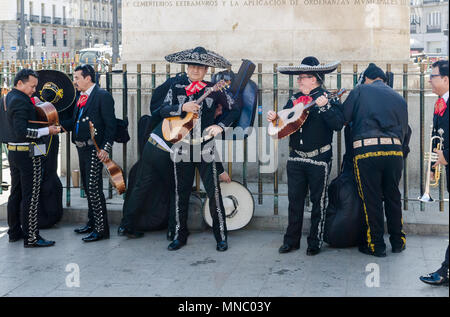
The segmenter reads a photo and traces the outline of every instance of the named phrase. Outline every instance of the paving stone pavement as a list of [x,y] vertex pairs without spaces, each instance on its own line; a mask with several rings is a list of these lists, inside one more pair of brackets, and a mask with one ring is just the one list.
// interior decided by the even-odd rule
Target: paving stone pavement
[[[306,256],[306,236],[302,240],[301,249],[287,254],[278,254],[278,248],[282,241],[283,231],[240,230],[229,233],[229,251],[221,253],[215,250],[215,242],[211,231],[193,232],[184,248],[172,252],[167,250],[168,242],[163,231],[146,233],[143,238],[134,240],[116,235],[117,226],[111,226],[111,239],[92,243],[85,243],[73,231],[75,225],[63,224],[51,229],[41,231],[42,236],[56,241],[55,247],[39,249],[24,249],[22,242],[8,243],[7,222],[0,222],[0,296],[14,297],[31,296],[59,297],[100,296],[157,296],[258,297],[300,296],[334,297],[338,296],[361,297],[397,296],[402,297],[449,297],[449,287],[432,287],[420,282],[418,276],[435,271],[442,263],[449,236],[407,236],[407,250],[399,254],[392,254],[389,248],[387,258],[378,258],[362,254],[355,248],[335,249],[325,246],[319,255],[312,257]],[[370,278],[377,272],[372,267],[379,268],[379,287],[367,287],[366,280],[376,286],[377,279]],[[79,269],[79,287],[68,287],[77,282],[75,266]]]

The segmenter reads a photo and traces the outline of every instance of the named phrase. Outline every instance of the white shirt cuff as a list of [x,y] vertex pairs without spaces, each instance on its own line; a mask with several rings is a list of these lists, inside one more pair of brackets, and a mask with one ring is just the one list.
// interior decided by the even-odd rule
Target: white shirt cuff
[[39,138],[43,136],[49,135],[49,128],[47,127],[43,127],[45,128],[39,128],[38,130],[38,134],[37,138]]

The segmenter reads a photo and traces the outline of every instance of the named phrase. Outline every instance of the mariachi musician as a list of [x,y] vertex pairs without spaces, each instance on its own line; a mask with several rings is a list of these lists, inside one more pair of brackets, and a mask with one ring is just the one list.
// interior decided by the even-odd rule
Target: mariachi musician
[[[28,248],[35,247],[46,247],[53,246],[55,242],[44,239],[39,235],[38,224],[38,209],[42,177],[42,160],[47,151],[43,137],[49,135],[54,135],[60,132],[60,127],[53,125],[46,127],[36,123],[30,123],[30,121],[38,121],[37,111],[34,106],[34,99],[31,99],[36,90],[39,75],[31,69],[23,69],[16,74],[14,81],[14,87],[8,94],[6,98],[8,121],[9,126],[14,132],[13,138],[8,144],[8,158],[10,167],[12,188],[8,203],[9,242],[13,242],[24,238],[24,247]],[[21,219],[18,215],[21,208],[23,213]],[[20,209],[18,201],[20,199]]]
[[[283,66],[278,68],[281,74],[298,75],[297,80],[300,92],[293,95],[283,109],[293,108],[299,102],[305,105],[314,100],[317,106],[311,109],[307,118],[299,130],[290,135],[290,152],[287,164],[289,210],[288,217],[288,226],[282,246],[278,249],[280,253],[286,253],[300,248],[300,244],[305,200],[309,186],[312,204],[311,223],[310,233],[307,240],[308,246],[306,255],[315,255],[319,253],[323,242],[323,237],[327,198],[328,179],[331,168],[333,131],[338,131],[343,127],[344,119],[338,100],[328,100],[326,90],[323,85],[325,76],[324,75],[333,71],[338,67],[338,62],[326,65],[320,65],[318,59],[311,56],[303,59],[300,66]],[[271,122],[277,119],[277,113],[269,111],[266,119]]]
[[213,87],[211,83],[203,81],[209,67],[222,68],[228,68],[232,65],[221,56],[202,47],[196,48],[175,53],[165,57],[167,61],[176,63],[187,64],[187,77],[183,82],[171,86],[161,109],[161,116],[164,118],[180,116],[190,112],[198,115],[199,119],[186,140],[182,140],[173,147],[174,154],[171,156],[174,162],[175,196],[175,233],[174,240],[168,246],[168,250],[177,250],[185,245],[189,234],[187,224],[189,200],[195,173],[195,167],[199,170],[210,204],[211,215],[213,220],[213,231],[217,244],[216,251],[224,251],[228,250],[226,219],[220,190],[218,173],[215,162],[215,151],[214,140],[201,137],[206,135],[214,137],[221,133],[239,117],[239,110],[236,104],[231,105],[232,109],[225,118],[214,124],[216,110],[219,104],[226,108],[229,104],[224,93],[219,91],[214,91],[198,105],[195,101],[205,93],[207,87]]
[[[92,66],[85,64],[75,68],[73,80],[75,88],[80,92],[74,108],[72,118],[61,122],[62,126],[68,131],[72,131],[72,142],[76,145],[79,157],[81,177],[88,201],[88,222],[85,226],[75,229],[75,233],[84,234],[90,233],[85,237],[81,239],[86,242],[91,242],[109,238],[109,226],[108,222],[105,197],[103,191],[103,181],[102,176],[103,162],[107,162],[109,159],[116,133],[116,119],[114,109],[114,100],[110,93],[105,90],[100,88],[96,83],[96,79],[95,72]],[[92,122],[97,132],[95,138],[100,150],[97,150],[92,139],[89,122]]]

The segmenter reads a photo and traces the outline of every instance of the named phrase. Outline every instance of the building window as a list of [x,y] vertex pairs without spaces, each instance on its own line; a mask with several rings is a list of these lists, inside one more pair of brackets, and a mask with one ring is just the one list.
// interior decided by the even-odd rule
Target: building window
[[53,46],[57,46],[57,31],[55,28],[53,31]]
[[42,30],[42,46],[46,46],[46,30],[44,27]]
[[30,28],[30,46],[34,46],[34,43],[33,30],[34,29]]
[[67,47],[67,30],[64,30],[63,33],[63,46],[66,47]]

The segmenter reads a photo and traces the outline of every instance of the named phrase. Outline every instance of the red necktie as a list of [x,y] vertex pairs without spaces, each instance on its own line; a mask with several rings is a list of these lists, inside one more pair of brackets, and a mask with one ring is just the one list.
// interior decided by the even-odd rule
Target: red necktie
[[436,114],[442,117],[445,112],[447,108],[447,105],[444,99],[445,98],[440,98],[436,101],[435,105],[434,114]]
[[300,97],[293,101],[294,106],[300,103],[304,104],[302,105],[307,105],[309,103],[313,100],[312,97],[308,96],[300,96]]
[[87,93],[86,95],[81,95],[79,98],[77,103],[77,107],[81,109],[82,108],[86,105],[88,97]]
[[186,95],[189,96],[194,94],[200,91],[207,86],[207,84],[203,82],[199,81],[195,81],[197,82],[193,82],[185,88],[186,92]]
[[30,98],[32,103],[33,103],[34,106],[36,106],[36,103],[34,97],[32,97]]

